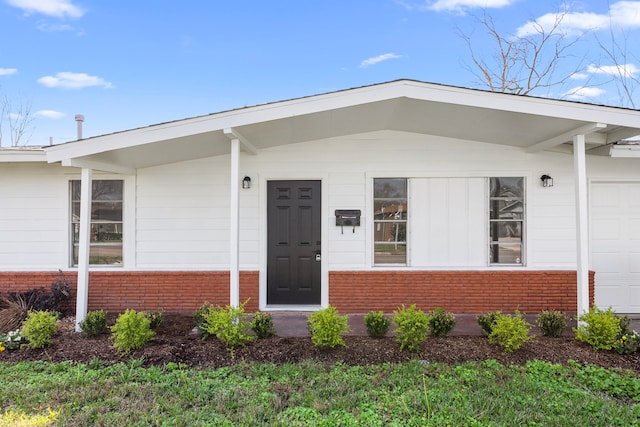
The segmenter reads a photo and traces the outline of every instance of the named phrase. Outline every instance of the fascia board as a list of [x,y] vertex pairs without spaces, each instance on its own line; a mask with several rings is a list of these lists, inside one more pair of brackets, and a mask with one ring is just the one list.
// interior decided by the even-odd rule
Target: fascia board
[[640,121],[640,111],[631,110],[516,95],[491,92],[404,80],[382,84],[266,104],[186,119],[67,143],[46,148],[47,160],[52,162],[171,139],[175,139],[201,133],[222,132],[226,128],[236,128],[262,122],[282,119],[404,97],[430,102],[438,102],[527,114],[586,122],[597,122],[618,126],[638,128]]
[[0,163],[28,162],[45,162],[47,161],[45,153],[42,149],[28,149],[24,150],[18,149],[11,149],[9,150],[0,150]]

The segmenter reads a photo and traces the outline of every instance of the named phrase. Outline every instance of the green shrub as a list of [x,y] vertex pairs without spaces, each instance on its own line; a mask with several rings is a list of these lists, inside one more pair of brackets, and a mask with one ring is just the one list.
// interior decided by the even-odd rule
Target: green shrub
[[212,335],[224,343],[229,351],[233,355],[236,347],[245,345],[257,337],[249,334],[251,328],[251,324],[246,313],[244,312],[244,308],[248,300],[237,307],[229,306],[222,307],[218,306],[202,311],[202,328],[207,334]]
[[262,339],[270,337],[276,333],[275,326],[272,317],[270,313],[260,312],[256,312],[253,316],[251,322],[251,328],[254,332],[258,338]]
[[106,320],[107,312],[104,310],[99,310],[95,311],[87,312],[85,319],[78,324],[83,333],[90,337],[95,337],[105,332],[107,328],[107,318]]
[[426,340],[429,332],[429,320],[427,315],[422,311],[417,309],[415,303],[407,308],[404,305],[394,312],[394,316],[393,321],[396,326],[396,339],[400,344],[400,349],[408,348],[413,351],[419,351],[419,345]]
[[51,343],[52,336],[57,332],[57,323],[58,313],[50,311],[30,311],[22,326],[21,335],[25,337],[28,341],[27,346],[32,349],[36,349],[43,348]]
[[381,311],[376,312],[371,311],[366,315],[364,317],[364,322],[368,335],[372,337],[377,338],[385,336],[389,329],[391,324],[391,320]]
[[537,317],[537,324],[544,336],[553,337],[561,337],[567,327],[568,319],[563,312],[551,310],[553,311],[542,311]]
[[488,340],[493,344],[500,345],[507,354],[519,349],[524,344],[533,338],[529,333],[531,326],[522,316],[517,310],[515,316],[502,314],[497,316],[491,328],[491,333]]
[[630,331],[629,333],[625,333],[620,336],[617,340],[614,350],[620,354],[630,354],[634,353],[640,349],[640,334],[634,331]]
[[114,338],[114,347],[119,351],[123,353],[129,353],[130,351],[138,349],[142,347],[155,337],[155,332],[151,329],[149,320],[143,312],[137,312],[134,310],[128,309],[117,318],[116,322],[111,328]]
[[640,349],[640,334],[630,329],[631,322],[631,318],[627,315],[618,318],[620,322],[620,327],[621,329],[617,338],[614,350],[620,354],[630,354],[634,353]]
[[158,327],[163,323],[164,319],[164,313],[160,311],[144,311],[143,313],[146,318],[150,321],[150,328],[155,330]]
[[204,319],[204,314],[209,312],[209,311],[214,309],[215,307],[207,302],[205,302],[202,306],[195,311],[193,316],[195,325],[203,338],[206,338],[209,334],[205,331],[203,327]]
[[604,311],[599,309],[594,305],[588,312],[583,314],[578,317],[578,328],[573,328],[577,339],[590,345],[597,350],[612,350],[617,344],[618,338],[622,330],[621,320],[616,316],[611,307]]
[[449,312],[445,312],[442,308],[437,307],[428,314],[428,320],[429,326],[431,333],[435,336],[444,336],[450,333],[456,324],[456,320],[454,314]]
[[308,328],[310,332],[312,341],[314,345],[320,348],[333,348],[339,345],[347,347],[342,335],[350,331],[348,324],[348,315],[341,316],[333,306],[328,307],[317,311],[308,316],[307,321]]
[[494,312],[490,312],[482,314],[476,317],[479,325],[480,325],[483,335],[488,336],[492,333],[492,327],[498,317],[502,315],[502,311],[496,311]]

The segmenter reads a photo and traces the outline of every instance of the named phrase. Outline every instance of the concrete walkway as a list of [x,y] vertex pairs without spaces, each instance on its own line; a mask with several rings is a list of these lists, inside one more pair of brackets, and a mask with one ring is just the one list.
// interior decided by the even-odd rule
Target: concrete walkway
[[[276,329],[276,335],[283,337],[300,337],[309,336],[307,325],[307,316],[311,314],[310,312],[271,312]],[[458,314],[456,317],[456,326],[449,335],[456,336],[477,336],[482,335],[481,329],[477,321],[476,315],[470,314]],[[364,324],[364,314],[349,314],[349,324],[351,331],[348,335],[367,335],[366,328]],[[524,315],[525,319],[532,325],[532,333],[536,335],[540,335],[540,331],[536,324],[536,315]],[[631,329],[640,332],[640,318],[632,319]],[[576,321],[570,320],[569,325],[564,335],[573,336],[572,328],[576,327]],[[392,335],[393,329],[393,324],[391,329],[388,335]]]

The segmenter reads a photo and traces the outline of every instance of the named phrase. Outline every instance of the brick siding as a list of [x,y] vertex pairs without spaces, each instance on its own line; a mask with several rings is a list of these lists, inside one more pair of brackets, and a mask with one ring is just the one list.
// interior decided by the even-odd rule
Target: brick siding
[[[365,313],[371,310],[381,310],[389,314],[402,305],[416,304],[422,311],[440,307],[450,312],[475,314],[490,311],[500,310],[504,312],[512,312],[517,309],[527,313],[536,313],[546,309],[554,309],[569,313],[577,313],[576,271],[389,271],[369,272],[330,272],[330,286],[329,303],[345,313]],[[594,272],[589,273],[589,302],[593,304],[594,286]]]
[[[390,314],[401,305],[415,304],[425,311],[439,306],[448,311],[473,314],[497,310],[512,312],[517,309],[527,313],[535,313],[547,309],[555,309],[570,313],[576,313],[577,288],[575,271],[360,271],[356,272],[329,272],[330,283],[329,302],[343,313],[365,313],[371,310],[381,310]],[[107,271],[90,273],[89,310],[103,309],[114,312],[121,312],[128,308],[139,310],[160,310],[170,313],[192,313],[205,302],[217,305],[226,305],[229,301],[229,272],[141,272]],[[0,292],[27,290],[36,287],[49,288],[56,278],[57,272],[0,272]],[[253,271],[240,273],[240,302],[250,299],[246,307],[248,312],[257,311],[259,301],[259,272]],[[75,310],[75,291],[77,276],[76,272],[66,272],[65,276],[72,285],[73,290],[69,304],[69,311]],[[594,272],[589,275],[589,301],[593,304],[594,286]]]

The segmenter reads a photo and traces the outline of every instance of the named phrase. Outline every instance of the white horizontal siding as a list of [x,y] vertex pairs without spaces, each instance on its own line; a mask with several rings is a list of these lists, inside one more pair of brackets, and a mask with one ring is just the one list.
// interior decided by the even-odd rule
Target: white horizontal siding
[[64,175],[65,169],[58,166],[38,163],[32,164],[1,164],[0,169],[0,270],[43,269],[67,268],[68,264],[68,211],[68,178]]
[[[240,175],[252,177],[252,189],[240,190],[240,261],[242,269],[258,269],[265,258],[266,181],[272,179],[321,179],[323,184],[323,260],[327,270],[372,269],[372,180],[376,177],[408,177],[415,183],[448,183],[439,189],[433,188],[422,197],[412,189],[410,204],[410,268],[469,267],[483,268],[486,264],[486,189],[479,188],[488,176],[524,176],[526,180],[525,262],[528,268],[575,268],[575,222],[573,160],[572,155],[549,152],[530,154],[516,148],[398,132],[385,131],[290,145],[260,151],[254,156],[241,154]],[[138,170],[135,183],[135,211],[127,219],[136,232],[125,237],[125,244],[132,247],[135,263],[125,265],[129,269],[229,269],[229,157],[222,156]],[[79,178],[79,170],[55,165],[20,163],[0,166],[0,268],[60,268],[68,265],[69,225],[68,180]],[[587,156],[587,172],[590,179],[613,180],[639,179],[638,159],[615,159]],[[335,209],[359,209],[362,213],[361,227],[341,229],[335,225]],[[545,173],[553,175],[555,187],[543,188],[538,178]]]
[[221,159],[207,159],[167,165],[139,170],[137,179],[136,222],[137,235],[136,250],[137,267],[145,269],[213,268],[228,265],[229,255],[229,195],[228,175],[220,163]]

